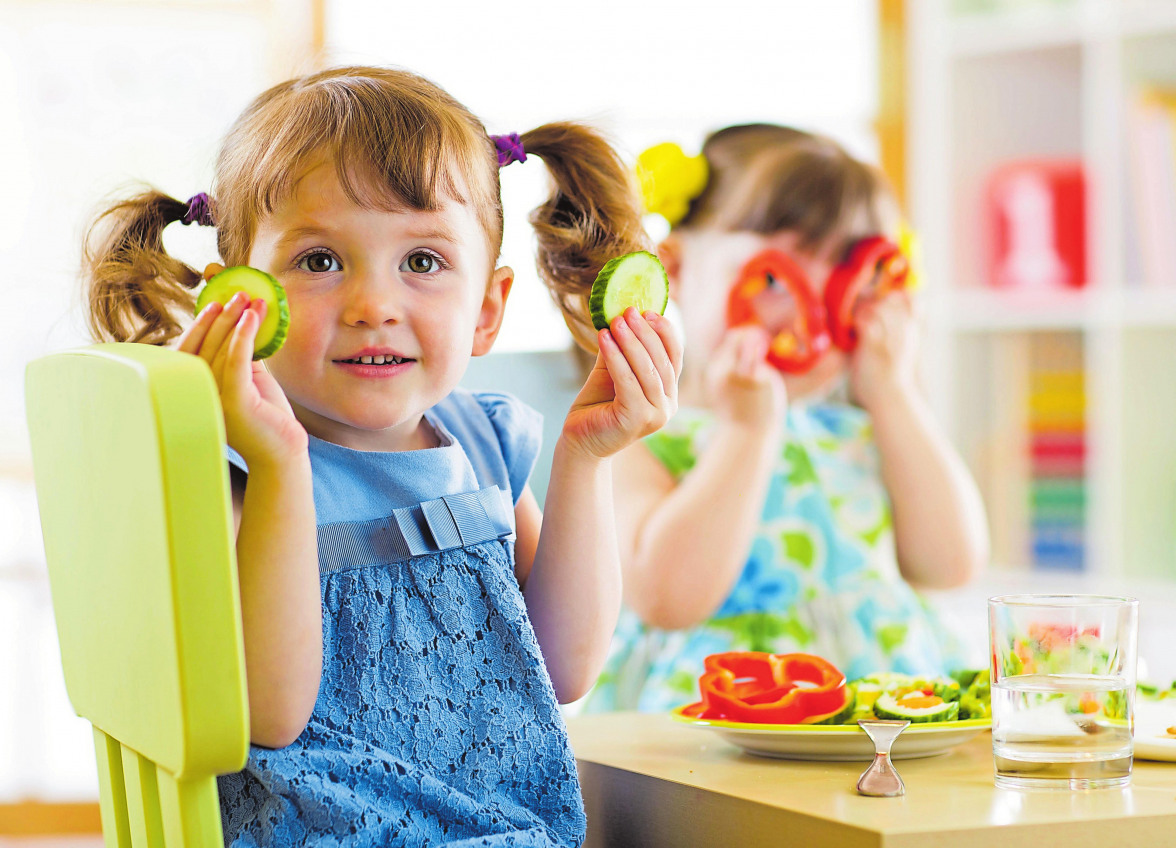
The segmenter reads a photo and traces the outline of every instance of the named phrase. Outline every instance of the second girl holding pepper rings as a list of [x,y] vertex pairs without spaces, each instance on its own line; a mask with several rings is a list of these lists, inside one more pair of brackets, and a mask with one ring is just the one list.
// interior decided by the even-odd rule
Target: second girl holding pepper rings
[[671,144],[652,148],[639,159],[647,210],[665,215],[672,229],[659,248],[686,338],[679,412],[661,432],[629,447],[613,467],[626,606],[604,671],[585,708],[665,711],[698,699],[698,681],[707,656],[728,651],[804,652],[826,658],[851,679],[881,670],[938,676],[964,664],[954,640],[911,586],[959,586],[980,571],[988,555],[987,527],[980,498],[969,473],[932,416],[917,387],[917,323],[901,241],[898,209],[881,175],[827,139],[773,124],[728,127],[709,136],[699,157],[687,157]]

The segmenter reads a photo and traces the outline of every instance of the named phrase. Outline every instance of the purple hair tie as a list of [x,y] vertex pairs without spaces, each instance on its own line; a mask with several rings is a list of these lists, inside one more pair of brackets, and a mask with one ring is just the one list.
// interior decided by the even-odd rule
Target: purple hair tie
[[187,209],[181,221],[185,226],[194,223],[203,226],[214,226],[212,215],[212,200],[206,193],[200,192],[187,201]]
[[491,135],[490,139],[494,142],[497,152],[498,164],[500,168],[514,162],[524,162],[527,157],[518,134],[513,132],[505,135]]

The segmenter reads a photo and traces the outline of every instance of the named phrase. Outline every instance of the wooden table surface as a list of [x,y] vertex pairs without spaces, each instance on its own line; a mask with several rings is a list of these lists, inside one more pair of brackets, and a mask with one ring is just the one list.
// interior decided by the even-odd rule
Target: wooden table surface
[[577,759],[588,816],[587,848],[638,846],[642,848],[784,845],[806,848],[1049,848],[1114,848],[1118,846],[1176,847],[1176,763],[1136,762],[1130,787],[1087,791],[997,789],[994,784],[990,733],[986,732],[941,756],[895,762],[907,788],[905,797],[871,798],[858,795],[854,787],[867,762],[804,762],[750,756],[708,730],[689,727],[657,714],[617,713],[571,717],[567,723]]

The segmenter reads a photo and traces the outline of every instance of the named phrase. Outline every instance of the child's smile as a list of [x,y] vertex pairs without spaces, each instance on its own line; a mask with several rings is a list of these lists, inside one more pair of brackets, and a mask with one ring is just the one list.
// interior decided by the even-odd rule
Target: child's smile
[[485,237],[471,208],[446,197],[438,211],[368,209],[353,202],[344,191],[332,166],[320,165],[307,172],[288,201],[259,224],[248,262],[277,276],[287,289],[291,314],[290,333],[285,346],[266,363],[283,388],[301,422],[312,435],[358,450],[402,450],[431,444],[427,428],[420,428],[421,415],[458,385],[471,354],[486,352],[500,319],[505,290],[497,297],[488,294],[487,282],[493,278],[492,291],[510,286],[509,270],[492,273]]

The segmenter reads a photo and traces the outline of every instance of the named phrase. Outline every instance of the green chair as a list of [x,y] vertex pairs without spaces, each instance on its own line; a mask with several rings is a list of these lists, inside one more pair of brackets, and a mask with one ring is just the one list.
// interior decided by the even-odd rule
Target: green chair
[[223,422],[215,383],[203,359],[171,350],[141,344],[104,344],[42,357],[26,367],[26,398],[35,480],[66,685],[74,710],[92,723],[100,785],[101,816],[106,845],[138,848],[223,846],[215,775],[240,770],[248,755],[249,723],[239,596]]

